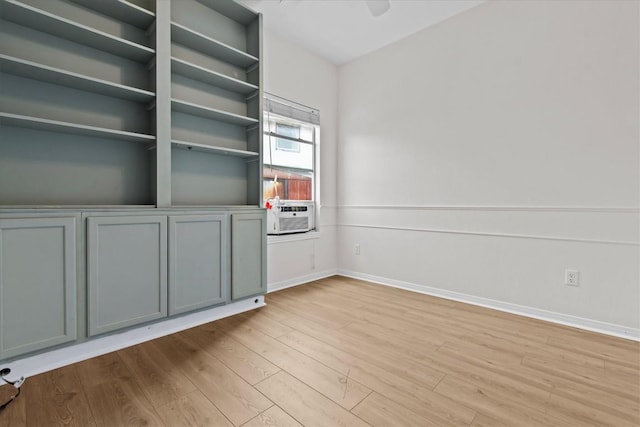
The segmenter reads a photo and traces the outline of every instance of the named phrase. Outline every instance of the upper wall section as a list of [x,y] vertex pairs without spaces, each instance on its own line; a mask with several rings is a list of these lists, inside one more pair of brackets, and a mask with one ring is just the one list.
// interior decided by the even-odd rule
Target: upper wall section
[[340,152],[339,177],[341,202],[350,204],[463,205],[588,206],[638,207],[640,194],[639,93],[639,71],[638,2],[614,1],[488,2],[340,68]]

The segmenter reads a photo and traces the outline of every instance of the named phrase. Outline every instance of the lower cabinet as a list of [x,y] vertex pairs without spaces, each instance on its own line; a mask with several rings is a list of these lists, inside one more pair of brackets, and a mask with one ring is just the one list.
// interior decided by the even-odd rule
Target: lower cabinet
[[214,214],[210,215],[191,215],[169,216],[169,314],[171,315],[215,305],[226,301],[228,285],[227,270],[228,225],[226,214]]
[[125,217],[87,217],[87,285],[88,307],[88,335],[91,336],[161,318],[167,316],[167,216],[127,216]]
[[0,219],[0,360],[33,351],[76,340],[76,217],[63,217],[61,218],[38,218]]
[[[35,214],[28,212],[21,218],[9,217],[0,211],[0,361],[70,342],[162,319],[170,316],[215,306],[266,293],[266,215],[263,209],[221,209],[208,211],[96,211],[65,213],[56,212]],[[76,284],[76,273],[87,280],[79,288]]]
[[262,213],[232,213],[232,230],[231,245],[232,249],[231,270],[231,298],[235,300],[259,294],[266,293],[266,265],[267,261],[266,250],[266,214]]

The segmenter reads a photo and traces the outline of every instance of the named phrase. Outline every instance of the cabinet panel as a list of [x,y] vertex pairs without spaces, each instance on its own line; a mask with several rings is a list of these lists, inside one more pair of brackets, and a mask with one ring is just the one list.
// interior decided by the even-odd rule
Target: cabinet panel
[[140,216],[136,217],[91,217],[87,219],[87,240],[88,322],[90,336],[164,317],[167,315],[167,218],[159,216]]
[[266,292],[266,213],[260,213],[232,214],[232,276],[231,281],[232,299],[234,300]]
[[76,251],[75,218],[26,218],[24,219],[0,219],[0,360],[55,345],[76,340]]
[[227,267],[227,215],[204,215],[200,216],[186,215],[184,216],[169,216],[169,314],[176,314],[221,303],[226,300],[228,283],[226,275]]

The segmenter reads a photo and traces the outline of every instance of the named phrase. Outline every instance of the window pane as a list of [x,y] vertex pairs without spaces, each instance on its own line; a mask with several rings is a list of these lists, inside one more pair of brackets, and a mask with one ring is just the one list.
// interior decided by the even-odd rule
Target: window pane
[[[283,168],[265,166],[263,172],[264,182],[263,184],[264,192],[263,196],[265,200],[274,198],[277,196],[282,200],[313,200],[313,173],[310,171],[294,171]],[[274,181],[277,176],[277,182]]]
[[263,145],[264,159],[264,163],[267,165],[279,166],[298,169],[313,170],[313,144],[298,143],[299,147],[299,151],[285,151],[276,149],[276,145],[278,138],[271,136],[265,135]]
[[[277,123],[276,126],[276,132],[278,135],[287,136],[292,138],[299,139],[300,137],[300,127],[281,124]],[[276,140],[276,150],[294,152],[300,152],[300,142],[290,140],[286,139],[278,138]]]

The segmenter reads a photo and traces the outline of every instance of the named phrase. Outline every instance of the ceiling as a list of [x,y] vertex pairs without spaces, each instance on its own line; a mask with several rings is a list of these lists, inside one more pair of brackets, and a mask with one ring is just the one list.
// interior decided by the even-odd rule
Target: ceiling
[[371,52],[482,3],[482,0],[390,0],[390,9],[385,13],[376,17],[372,15],[365,0],[236,0],[237,2],[263,14],[265,29],[280,36],[294,41],[319,56],[337,65],[343,64],[367,53]]

